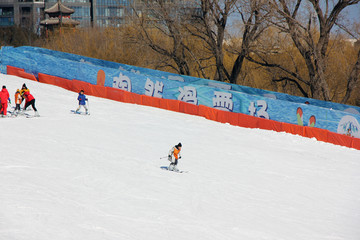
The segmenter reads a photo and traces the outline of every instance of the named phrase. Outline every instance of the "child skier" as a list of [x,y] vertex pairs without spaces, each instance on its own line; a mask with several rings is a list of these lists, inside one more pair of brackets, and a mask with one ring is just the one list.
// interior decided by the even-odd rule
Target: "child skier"
[[88,101],[88,100],[84,94],[84,90],[81,90],[79,93],[77,100],[79,101],[79,106],[76,110],[76,113],[79,113],[80,108],[83,107],[84,107],[85,111],[86,109],[86,114],[88,114],[88,108],[86,106],[86,101]]
[[171,171],[179,171],[176,167],[178,163],[178,159],[182,158],[181,157],[180,152],[183,144],[179,143],[178,144],[171,148],[170,152],[169,150],[168,160],[171,162],[168,169]]
[[15,113],[17,113],[21,110],[20,107],[22,100],[21,93],[20,95],[20,91],[18,88],[15,94],[15,102],[16,106],[15,109]]
[[6,86],[3,86],[1,91],[0,93],[1,109],[1,113],[2,117],[6,116],[7,114],[8,100],[11,104],[11,100],[10,99],[8,89],[7,91]]

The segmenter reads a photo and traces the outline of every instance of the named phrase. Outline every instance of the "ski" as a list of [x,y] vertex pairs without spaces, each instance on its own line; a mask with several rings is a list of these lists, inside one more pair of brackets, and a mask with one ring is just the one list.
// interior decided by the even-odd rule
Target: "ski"
[[186,173],[189,171],[179,170],[170,170],[169,167],[165,166],[161,166],[160,168],[167,171],[179,173]]
[[18,114],[13,112],[8,111],[8,114],[11,114],[8,116],[14,118],[18,116]]
[[11,115],[8,116],[14,118],[20,116],[26,116],[24,117],[32,116],[30,114],[23,111],[16,112],[14,111],[7,111],[7,113]]
[[75,110],[71,110],[70,113],[81,115],[90,115],[90,113],[78,112]]
[[35,118],[33,117],[37,118],[35,117],[40,117],[40,115],[35,115],[25,114],[26,118]]
[[[9,111],[8,109],[7,114],[10,116],[8,117],[15,117],[18,115],[13,112],[14,111]],[[10,114],[11,115],[9,115],[9,114]]]

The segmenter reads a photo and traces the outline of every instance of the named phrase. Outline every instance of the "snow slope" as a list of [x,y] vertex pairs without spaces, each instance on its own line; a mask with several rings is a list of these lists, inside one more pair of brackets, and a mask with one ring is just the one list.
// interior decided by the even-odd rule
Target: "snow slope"
[[[0,85],[6,85],[12,98],[16,90],[25,82],[34,96],[41,118],[29,118],[21,117],[0,119],[1,148],[0,163],[0,240],[80,240],[118,239],[127,240],[189,239],[304,240],[360,240],[360,151],[283,133],[236,127],[207,120],[203,118],[139,105],[127,104],[89,96],[91,116],[74,115],[68,112],[77,107],[77,93],[67,91],[61,88],[22,79],[14,76],[0,75]],[[181,174],[162,170],[160,166],[168,166],[168,161],[159,157],[166,156],[170,148],[181,141],[183,146],[179,168],[190,172]]]

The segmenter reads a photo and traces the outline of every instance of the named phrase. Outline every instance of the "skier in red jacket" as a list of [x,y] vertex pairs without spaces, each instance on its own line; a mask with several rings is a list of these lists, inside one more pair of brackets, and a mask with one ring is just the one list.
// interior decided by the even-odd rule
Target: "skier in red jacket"
[[6,86],[3,86],[1,91],[0,93],[1,109],[1,113],[2,117],[6,116],[7,114],[8,100],[11,103],[8,90],[7,91]]
[[35,98],[30,93],[30,91],[25,91],[24,93],[23,91],[23,96],[26,100],[24,108],[24,110],[28,109],[26,108],[31,105],[33,109],[35,112],[35,116],[39,116],[39,115],[35,106]]

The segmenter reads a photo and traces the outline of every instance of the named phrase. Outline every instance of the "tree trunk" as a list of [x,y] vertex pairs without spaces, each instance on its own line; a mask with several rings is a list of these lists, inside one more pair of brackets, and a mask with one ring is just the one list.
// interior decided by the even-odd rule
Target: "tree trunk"
[[341,102],[341,103],[346,104],[355,88],[360,76],[359,77],[360,71],[360,47],[358,50],[357,59],[356,63],[354,65],[348,78],[347,88],[346,89],[346,93],[344,97]]
[[246,52],[245,49],[242,49],[242,50],[238,56],[233,66],[230,78],[230,83],[236,84],[237,82],[238,77],[240,74],[245,57]]

